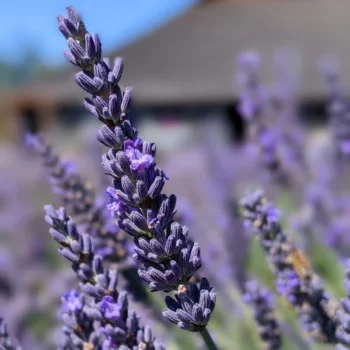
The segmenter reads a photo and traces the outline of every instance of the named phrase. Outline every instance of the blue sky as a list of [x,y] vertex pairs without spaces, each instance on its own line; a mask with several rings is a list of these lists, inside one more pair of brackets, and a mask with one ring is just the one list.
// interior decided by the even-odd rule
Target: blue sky
[[193,5],[198,0],[63,0],[6,0],[2,2],[0,14],[0,59],[13,60],[19,59],[28,48],[35,49],[49,64],[59,64],[63,62],[62,51],[64,44],[64,39],[57,29],[56,24],[56,15],[65,13],[65,7],[72,4],[82,15],[89,30],[100,34],[105,49],[120,46],[145,34]]

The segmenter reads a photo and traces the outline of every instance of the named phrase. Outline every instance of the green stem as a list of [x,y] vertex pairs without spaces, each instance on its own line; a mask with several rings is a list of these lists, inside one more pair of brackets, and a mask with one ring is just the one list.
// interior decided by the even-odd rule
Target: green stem
[[218,348],[214,341],[213,340],[207,329],[206,328],[201,332],[200,333],[208,349],[209,350],[218,350]]

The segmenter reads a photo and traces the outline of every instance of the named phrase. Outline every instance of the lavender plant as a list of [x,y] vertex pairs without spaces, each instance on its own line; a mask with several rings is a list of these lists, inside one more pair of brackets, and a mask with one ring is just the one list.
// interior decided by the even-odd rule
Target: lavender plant
[[[89,95],[84,101],[84,106],[102,122],[96,138],[107,150],[101,160],[111,186],[106,191],[109,202],[100,201],[94,190],[69,163],[64,163],[42,136],[29,134],[27,141],[41,158],[48,173],[51,187],[66,209],[55,210],[52,206],[45,206],[46,220],[50,226],[50,234],[60,245],[59,253],[71,263],[72,269],[80,281],[79,287],[67,288],[62,275],[53,276],[48,269],[40,277],[54,293],[48,297],[42,290],[20,293],[31,295],[26,300],[26,306],[32,302],[36,311],[46,310],[64,289],[58,317],[64,327],[58,350],[129,350],[160,350],[166,348],[153,337],[154,326],[142,326],[139,316],[130,309],[129,300],[143,301],[132,306],[145,308],[152,304],[144,282],[148,284],[151,291],[165,296],[164,318],[184,330],[201,335],[207,349],[218,349],[207,329],[216,303],[216,292],[207,277],[221,290],[220,300],[226,311],[216,320],[227,331],[238,332],[233,323],[240,323],[239,333],[245,326],[241,319],[243,307],[237,313],[234,307],[238,294],[233,287],[236,281],[244,295],[244,300],[253,310],[256,327],[265,349],[282,349],[281,326],[275,318],[271,292],[254,281],[247,281],[246,256],[249,236],[245,234],[246,229],[253,231],[261,244],[274,275],[277,290],[297,312],[303,329],[316,341],[350,349],[349,324],[349,291],[350,261],[347,267],[345,284],[347,296],[342,302],[342,309],[332,301],[304,254],[283,230],[277,209],[266,200],[262,192],[257,192],[244,198],[240,203],[244,210],[245,228],[239,217],[236,196],[240,186],[233,186],[232,181],[239,183],[227,152],[233,151],[205,141],[200,152],[207,159],[211,182],[202,173],[198,183],[210,199],[211,213],[218,225],[208,225],[209,219],[197,221],[200,239],[210,232],[200,245],[208,247],[202,268],[200,247],[190,238],[188,230],[183,224],[189,212],[186,208],[180,217],[176,211],[178,206],[175,195],[166,195],[163,190],[168,177],[155,163],[156,147],[154,143],[142,141],[130,119],[132,103],[130,86],[122,89],[120,82],[124,64],[119,57],[112,63],[103,56],[99,37],[88,32],[82,20],[72,7],[67,7],[67,15],[58,17],[58,26],[67,41],[66,58],[80,70],[75,77],[77,84]],[[239,80],[242,91],[239,108],[248,125],[251,139],[258,147],[262,164],[273,180],[284,187],[290,198],[297,189],[295,175],[287,165],[294,162],[303,167],[302,175],[309,175],[302,143],[295,134],[301,130],[296,121],[296,96],[293,83],[281,78],[272,94],[262,82],[259,71],[260,57],[253,52],[239,57]],[[328,243],[343,257],[348,253],[345,240],[348,226],[348,202],[343,202],[327,187],[331,182],[316,182],[318,188],[306,199],[312,209],[306,229],[334,239]],[[342,157],[349,154],[348,103],[340,86],[340,75],[330,69],[325,75],[330,91],[329,110],[331,114],[335,148]],[[12,296],[14,287],[10,283],[11,271],[5,266],[0,277],[0,292],[4,291],[10,312],[2,314],[11,325],[17,299]],[[10,339],[6,326],[1,318],[0,323],[0,349],[21,349],[16,341]],[[244,345],[236,345],[235,333],[230,333],[226,348],[253,348],[243,331]],[[26,324],[21,318],[20,331],[14,330],[23,347],[42,349],[35,342],[22,342],[23,329]],[[292,336],[294,346],[308,348],[296,333],[284,327],[284,337]],[[210,115],[207,132],[216,143],[213,121]],[[184,159],[193,160],[188,152],[181,156],[181,170],[189,168]],[[308,193],[315,188],[305,181],[299,188]],[[124,279],[130,283],[125,291],[120,291]],[[39,275],[41,270],[36,269],[29,272]]]
[[62,247],[58,250],[62,256],[72,263],[72,269],[80,280],[80,293],[74,290],[63,295],[62,302],[61,318],[65,325],[63,331],[66,336],[61,347],[63,349],[94,349],[98,350],[117,349],[137,349],[142,348],[152,350],[158,350],[165,349],[163,345],[155,341],[149,328],[141,326],[135,313],[128,311],[127,292],[118,292],[117,287],[118,278],[116,269],[104,269],[102,257],[93,251],[93,243],[90,236],[79,232],[73,220],[67,216],[64,207],[56,211],[52,206],[45,206],[46,220],[51,227],[50,234]]
[[133,257],[140,264],[139,275],[150,287],[152,291],[176,292],[176,300],[167,295],[165,300],[167,306],[163,312],[164,317],[181,328],[193,332],[200,332],[209,348],[216,348],[206,328],[215,306],[216,293],[207,280],[203,278],[199,287],[188,282],[201,265],[199,245],[189,241],[187,229],[173,220],[176,203],[175,195],[166,196],[162,191],[165,182],[168,178],[163,171],[157,168],[155,163],[156,147],[153,143],[143,142],[129,120],[128,115],[131,103],[131,88],[127,88],[122,92],[119,83],[123,69],[122,59],[117,58],[112,69],[108,59],[102,57],[101,43],[98,36],[89,34],[81,19],[72,7],[67,7],[67,16],[58,16],[58,27],[67,40],[69,50],[65,51],[66,59],[81,69],[75,79],[78,85],[92,97],[85,99],[84,104],[87,109],[98,117],[103,124],[97,135],[98,140],[110,149],[103,157],[103,166],[108,174],[112,177],[114,186],[107,189],[110,200],[108,208],[117,219],[118,226],[134,238],[135,247]]
[[273,295],[269,290],[260,286],[258,282],[254,280],[246,281],[245,288],[244,301],[253,309],[255,321],[257,325],[260,338],[264,344],[266,349],[272,350],[275,349],[281,349],[282,343],[279,327],[273,311]]
[[276,288],[279,294],[286,297],[288,301],[298,312],[300,321],[304,330],[308,332],[315,341],[336,344],[336,339],[335,332],[337,324],[335,317],[335,308],[328,295],[322,287],[320,279],[312,270],[304,254],[292,243],[290,239],[283,231],[279,219],[279,211],[270,203],[266,199],[262,191],[258,191],[245,197],[241,201],[241,205],[243,209],[243,215],[246,222],[256,234],[259,241],[266,254],[270,266],[275,276],[276,282]]

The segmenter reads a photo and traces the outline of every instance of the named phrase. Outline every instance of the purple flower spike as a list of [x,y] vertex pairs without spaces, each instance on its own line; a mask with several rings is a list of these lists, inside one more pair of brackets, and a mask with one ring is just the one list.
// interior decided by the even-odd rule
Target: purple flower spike
[[[117,288],[118,276],[116,270],[104,268],[102,257],[94,252],[91,238],[87,234],[81,233],[72,219],[67,216],[63,208],[57,211],[51,206],[45,206],[46,220],[53,230],[65,238],[58,241],[62,247],[60,251],[63,256],[72,262],[72,268],[81,282],[80,287],[80,292],[73,290],[63,295],[60,318],[65,325],[63,329],[65,336],[62,349],[78,349],[91,348],[96,350],[121,348],[142,348],[143,345],[138,338],[138,334],[146,329],[141,326],[136,315],[128,311],[128,297],[126,292],[119,292]],[[152,339],[149,349],[164,350],[164,346]],[[104,347],[107,343],[111,347]]]
[[[295,127],[290,127],[291,123],[291,119],[296,117],[297,111],[293,96],[292,89],[279,88],[274,94],[269,87],[263,84],[260,70],[261,62],[259,54],[255,52],[247,52],[240,54],[237,60],[238,73],[237,73],[240,92],[240,97],[238,106],[238,110],[242,117],[247,121],[249,141],[256,146],[259,151],[261,164],[272,183],[276,183],[281,186],[286,187],[296,184],[297,177],[289,173],[293,170],[297,171],[304,176],[305,170],[305,161],[300,141],[298,141],[296,135],[300,133]],[[287,79],[286,85],[291,82]]]
[[291,305],[295,307],[299,314],[299,319],[304,329],[309,332],[310,336],[316,341],[335,344],[336,340],[335,335],[336,322],[334,319],[334,308],[327,293],[323,289],[318,276],[314,274],[309,265],[303,252],[296,248],[289,238],[283,231],[279,219],[279,214],[272,204],[267,201],[262,191],[258,191],[243,198],[240,203],[244,211],[243,214],[245,220],[251,223],[252,230],[256,235],[260,243],[266,254],[267,259],[272,270],[275,275],[277,291],[286,298]]
[[[109,148],[108,152],[102,156],[102,165],[113,180],[113,188],[107,188],[107,194],[110,200],[107,207],[116,218],[119,227],[134,238],[135,247],[133,257],[139,264],[139,275],[150,287],[152,291],[164,291],[169,292],[187,284],[201,266],[200,249],[197,243],[193,243],[187,236],[187,229],[174,220],[176,201],[175,195],[168,196],[162,193],[165,182],[168,178],[162,170],[155,166],[156,147],[154,143],[142,141],[129,119],[129,111],[132,104],[132,89],[127,86],[123,92],[119,85],[123,69],[122,59],[115,60],[113,69],[108,60],[91,57],[96,50],[87,50],[86,45],[79,41],[80,46],[71,43],[72,35],[60,28],[63,34],[68,37],[69,49],[74,59],[68,59],[82,70],[76,75],[78,86],[92,95],[85,100],[85,105],[89,111],[96,115],[104,125],[97,134],[98,141]],[[215,296],[208,282],[203,282],[200,287],[203,291],[203,298],[193,308],[193,315],[188,313],[187,308],[184,304],[178,314],[179,319],[178,324],[184,329],[208,334],[205,329],[215,305]],[[108,342],[114,342],[113,337],[123,336],[106,328]],[[190,288],[199,288],[192,284]]]

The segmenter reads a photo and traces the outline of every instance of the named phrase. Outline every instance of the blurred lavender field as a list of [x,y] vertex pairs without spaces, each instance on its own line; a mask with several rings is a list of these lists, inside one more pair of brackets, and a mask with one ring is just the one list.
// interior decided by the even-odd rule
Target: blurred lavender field
[[[350,133],[349,100],[350,72],[346,63],[350,55],[350,47],[344,33],[350,4],[342,0],[330,4],[320,1],[251,2],[209,0],[194,2],[179,1],[177,9],[164,8],[169,17],[158,15],[149,29],[135,34],[133,39],[119,37],[112,40],[103,32],[99,33],[106,56],[126,59],[120,89],[121,63],[117,59],[111,69],[98,51],[99,39],[91,37],[92,49],[78,37],[87,35],[79,20],[65,35],[64,17],[59,18],[60,31],[66,36],[72,61],[90,78],[106,79],[99,89],[73,78],[79,70],[49,58],[28,54],[23,61],[6,60],[6,52],[1,52],[0,129],[0,318],[7,323],[10,337],[17,340],[22,349],[150,349],[213,349],[203,334],[208,330],[218,349],[350,349],[350,267],[347,261],[350,256],[350,180]],[[182,260],[173,252],[160,259],[159,247],[149,243],[162,221],[166,221],[162,230],[169,239],[174,230],[190,230],[178,240],[195,256],[196,242],[200,245],[201,266],[195,262],[175,282],[152,276],[149,267],[170,272],[167,259]],[[79,332],[68,333],[82,325],[69,323],[69,312],[91,307],[91,295],[104,318],[89,311],[99,323],[81,343],[67,342],[61,328],[71,342]],[[127,339],[118,344],[108,326],[106,307],[114,312],[117,304],[119,317],[125,312]],[[118,291],[127,291],[128,305],[110,293],[113,277],[108,277],[109,287],[97,292],[99,271],[118,271]],[[82,232],[93,238],[92,261],[75,264],[75,257],[62,250],[84,256],[82,249],[69,246]],[[196,285],[214,299],[208,318],[191,310],[202,303],[189,294]],[[158,198],[169,206],[174,192],[178,204],[167,214],[151,217],[147,206]],[[101,19],[82,4],[74,4],[91,32]],[[138,196],[143,190],[136,186],[153,167],[158,176],[142,200]],[[7,333],[0,322],[0,349],[21,349],[5,341]],[[147,218],[146,229],[130,214],[135,208]],[[138,129],[138,138],[157,144],[157,157],[152,145],[140,145],[129,121]],[[116,153],[124,153],[131,165],[126,171]],[[131,323],[138,329],[134,345],[130,345]],[[55,208],[66,207],[67,216],[45,207],[49,202]],[[193,314],[187,324],[179,315],[178,309]],[[165,292],[178,301],[174,311],[168,298],[164,304]],[[143,326],[131,320],[132,309],[137,313]],[[100,112],[97,97],[103,98],[107,108]],[[127,84],[133,86],[133,99],[129,104]],[[81,101],[90,93],[91,99],[86,110]],[[56,42],[61,52],[67,46],[62,38]],[[109,104],[114,95],[117,101],[118,113]],[[82,46],[81,58],[70,39]],[[62,231],[73,231],[69,239],[62,240]],[[61,5],[56,15],[64,12],[66,4]],[[137,192],[132,202],[129,195],[132,190]],[[153,336],[166,346],[156,345]],[[100,4],[108,10],[113,4]],[[70,290],[79,290],[79,298]],[[147,249],[154,249],[146,259]],[[61,244],[61,255],[56,251]]]

